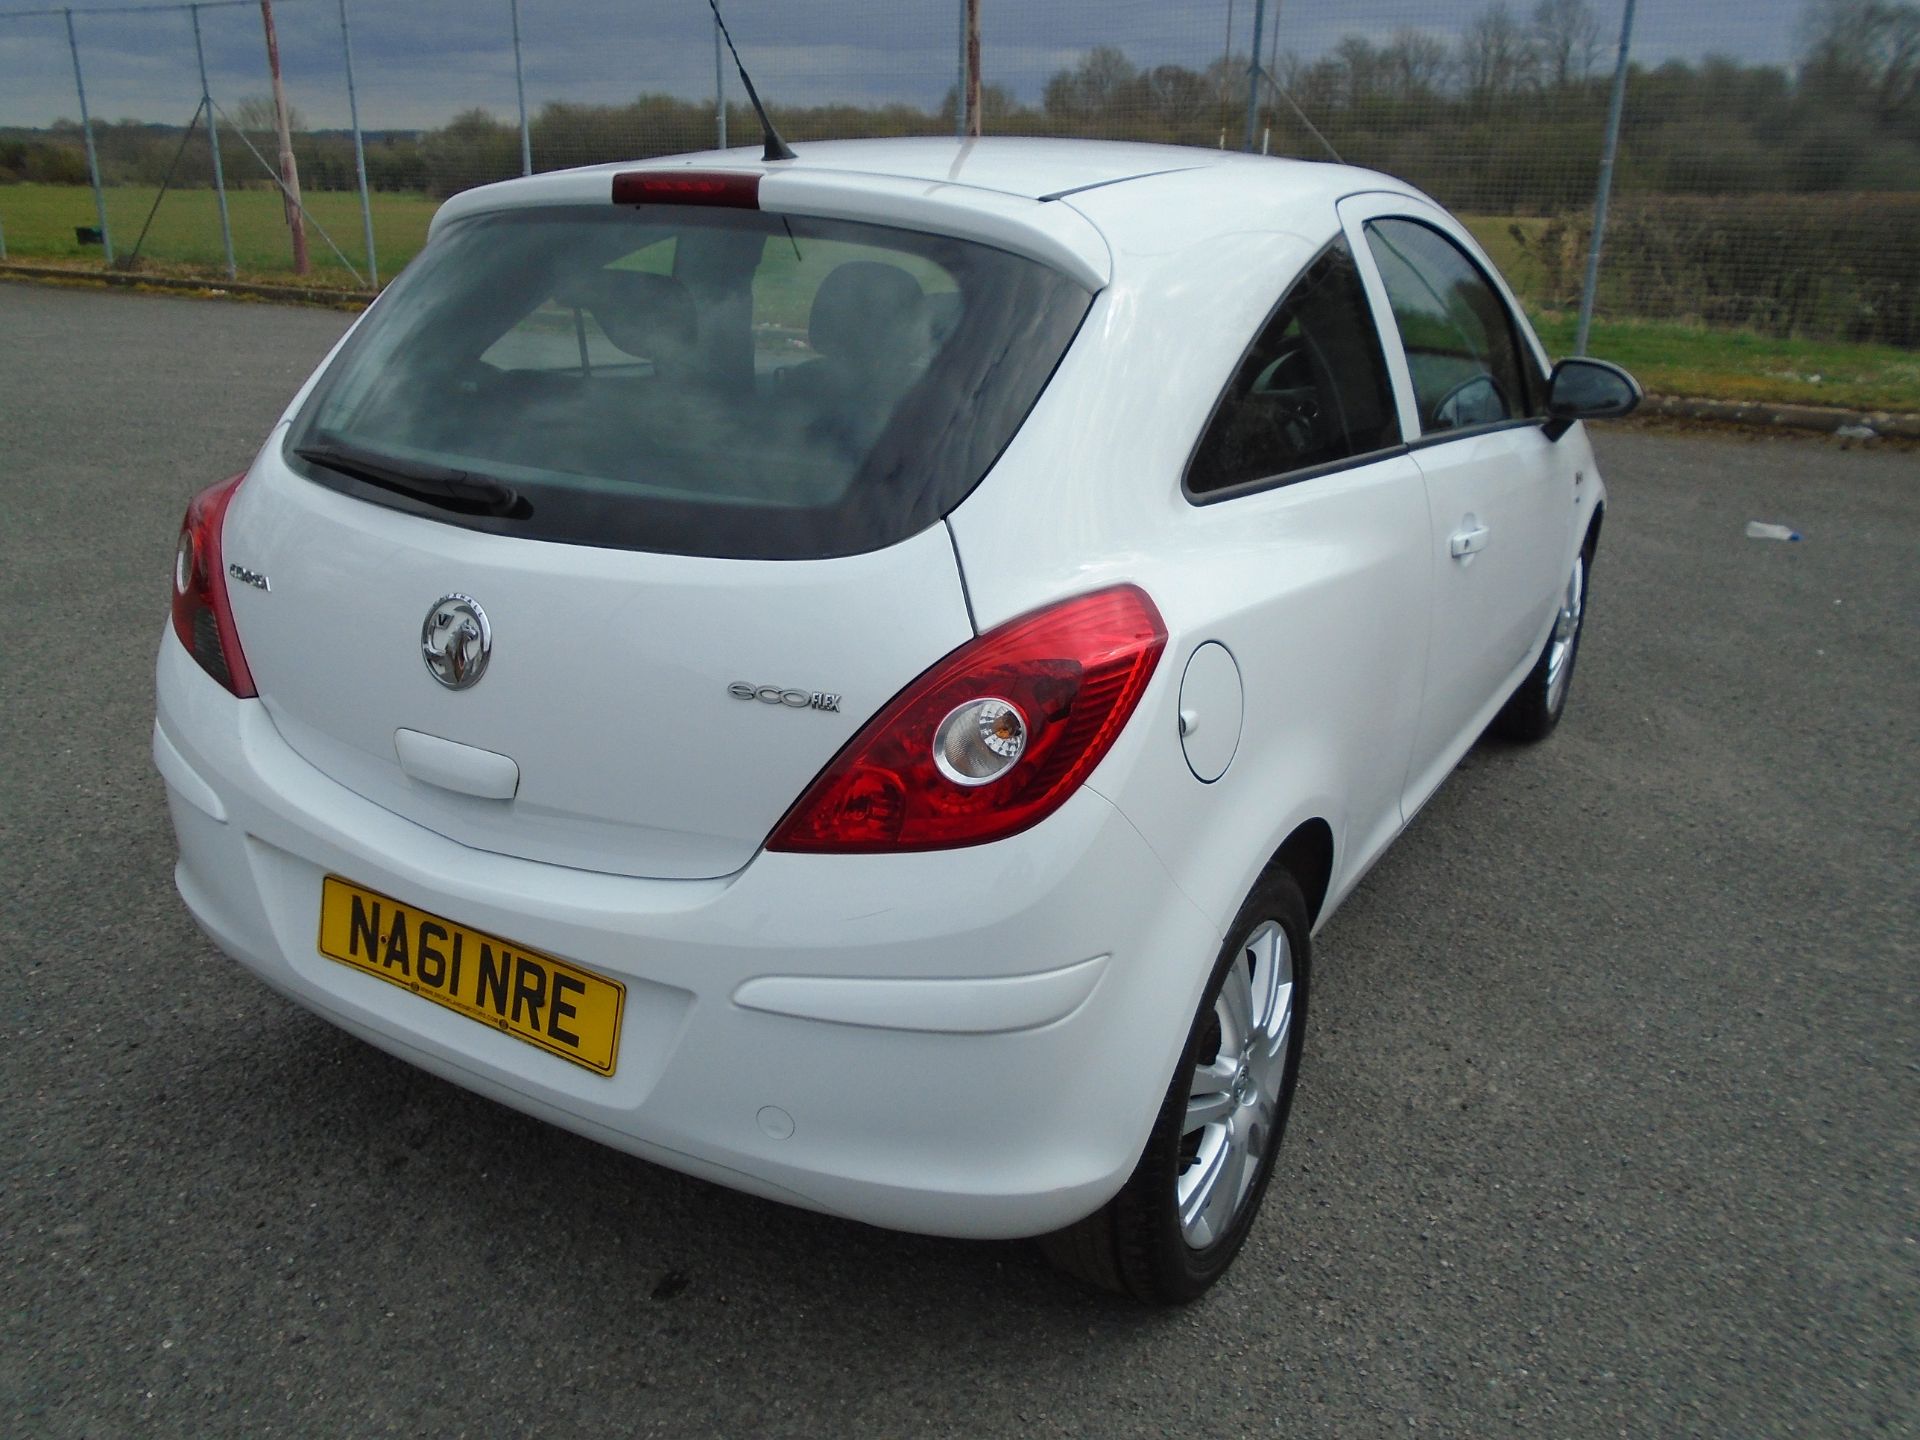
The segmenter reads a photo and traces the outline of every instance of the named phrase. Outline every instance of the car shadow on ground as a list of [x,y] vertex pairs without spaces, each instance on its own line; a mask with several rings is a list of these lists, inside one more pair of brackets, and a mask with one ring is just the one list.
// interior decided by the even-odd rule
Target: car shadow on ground
[[[331,1027],[262,989],[255,1038],[169,1080],[185,1128],[172,1131],[174,1144],[214,1151],[241,1143],[255,1149],[247,1172],[281,1193],[254,1218],[281,1233],[281,1242],[339,1269],[338,1226],[349,1223],[369,1277],[398,1281],[439,1255],[469,1273],[436,1278],[464,1292],[512,1293],[517,1304],[550,1314],[572,1312],[587,1337],[633,1321],[638,1308],[683,1327],[743,1296],[793,1312],[856,1304],[879,1326],[907,1318],[924,1328],[930,1296],[970,1296],[982,1304],[1064,1315],[1123,1332],[1155,1324],[1152,1312],[1082,1288],[1052,1271],[1029,1242],[962,1241],[897,1233],[748,1196],[629,1156],[464,1091]],[[216,1207],[245,1197],[210,1197]]]

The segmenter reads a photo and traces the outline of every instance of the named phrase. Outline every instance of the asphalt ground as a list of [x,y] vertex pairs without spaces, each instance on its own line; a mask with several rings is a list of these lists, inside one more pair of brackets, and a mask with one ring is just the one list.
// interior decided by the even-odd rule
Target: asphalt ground
[[[179,514],[194,489],[244,466],[279,408],[347,319],[331,313],[0,285],[0,1016],[0,1431],[8,1435],[665,1434],[1904,1435],[1920,1424],[1920,1084],[1915,965],[1920,668],[1920,457],[1812,442],[1609,431],[1598,443],[1613,497],[1569,719],[1543,747],[1479,746],[1321,935],[1302,1089],[1266,1211],[1230,1278],[1192,1309],[1152,1314],[1076,1290],[1023,1246],[903,1237],[743,1197],[618,1155],[421,1075],[280,1000],[211,949],[172,893],[172,840],[148,749],[152,667]],[[1751,518],[1795,525],[1801,545],[1744,539]]]

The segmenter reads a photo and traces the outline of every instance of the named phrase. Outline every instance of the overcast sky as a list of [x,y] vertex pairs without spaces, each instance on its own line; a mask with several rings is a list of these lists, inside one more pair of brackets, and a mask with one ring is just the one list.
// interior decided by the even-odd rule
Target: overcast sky
[[[723,10],[769,107],[830,101],[936,105],[955,78],[958,0],[724,0]],[[515,104],[509,0],[349,0],[362,124],[370,128],[423,128],[476,105],[509,117]],[[704,0],[520,0],[529,107],[551,100],[622,102],[643,91],[712,96],[712,29]],[[1228,0],[982,0],[984,77],[1035,101],[1047,76],[1098,43],[1119,46],[1135,63],[1204,65],[1219,57],[1227,37]],[[185,122],[199,98],[191,30],[186,13],[85,14],[145,0],[72,0],[93,115]],[[1649,63],[1719,53],[1780,64],[1791,59],[1802,0],[1639,0],[1634,54]],[[79,113],[61,17],[4,18],[49,0],[0,0],[0,124],[40,125]],[[1348,32],[1383,39],[1404,25],[1452,37],[1483,0],[1280,0],[1280,48],[1313,57]],[[274,0],[289,94],[311,124],[345,125],[347,112],[337,0]],[[201,11],[212,90],[222,106],[267,89],[259,9],[252,3]],[[1622,0],[1589,0],[1606,34],[1604,65],[1610,65]],[[1255,0],[1232,0],[1235,47],[1248,49]],[[729,95],[742,101],[738,79],[729,75]]]

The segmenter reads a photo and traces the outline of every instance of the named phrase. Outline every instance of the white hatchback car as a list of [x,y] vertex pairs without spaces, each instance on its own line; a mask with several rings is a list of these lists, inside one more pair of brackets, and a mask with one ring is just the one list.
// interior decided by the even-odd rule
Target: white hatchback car
[[761,1195],[890,1227],[959,1236],[1034,1236],[1083,1276],[1152,1302],[1191,1299],[1222,1273],[1247,1234],[1273,1165],[1300,1060],[1310,938],[1488,724],[1537,739],[1564,708],[1605,494],[1578,419],[1627,413],[1639,391],[1617,368],[1546,356],[1470,234],[1417,191],[1377,173],[1196,150],[1079,142],[907,140],[819,144],[782,163],[738,151],[543,175],[464,193],[440,210],[428,245],[298,393],[248,472],[197,496],[186,515],[159,664],[155,751],[179,841],[178,890],[211,939],[279,991],[358,1036],[471,1089],[656,1162]]

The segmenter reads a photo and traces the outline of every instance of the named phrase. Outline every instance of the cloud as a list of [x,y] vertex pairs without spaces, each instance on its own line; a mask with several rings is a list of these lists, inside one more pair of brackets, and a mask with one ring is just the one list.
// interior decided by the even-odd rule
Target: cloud
[[[957,70],[957,0],[727,0],[728,22],[762,93],[773,107],[831,102],[939,104]],[[371,129],[430,126],[476,104],[507,116],[515,105],[508,0],[349,0],[362,119]],[[520,0],[529,104],[555,99],[618,103],[647,90],[700,98],[713,92],[711,16],[702,0]],[[1100,6],[986,1],[983,18],[984,78],[1034,102],[1048,76],[1098,44],[1118,45],[1136,64],[1208,65],[1227,46],[1227,0],[1105,0]],[[91,106],[99,116],[178,120],[197,95],[191,28],[184,10],[87,15],[89,9],[126,0],[73,0]],[[1790,59],[1800,0],[1745,0],[1738,26],[1728,26],[1717,6],[1642,6],[1634,53],[1648,64],[1718,52],[1776,64]],[[8,20],[0,10],[0,124],[40,125],[77,113],[63,23],[58,16]],[[286,84],[297,106],[318,126],[344,125],[347,111],[337,0],[276,0]],[[1315,57],[1350,32],[1385,36],[1403,25],[1454,35],[1484,0],[1350,0],[1339,6],[1276,5],[1280,49]],[[268,89],[259,12],[248,4],[201,12],[212,89],[223,106]],[[1234,0],[1232,46],[1243,55],[1250,44],[1254,0]],[[1609,38],[1618,24],[1619,0],[1591,0]],[[741,98],[728,61],[728,91]],[[0,0],[17,8],[47,0]]]

